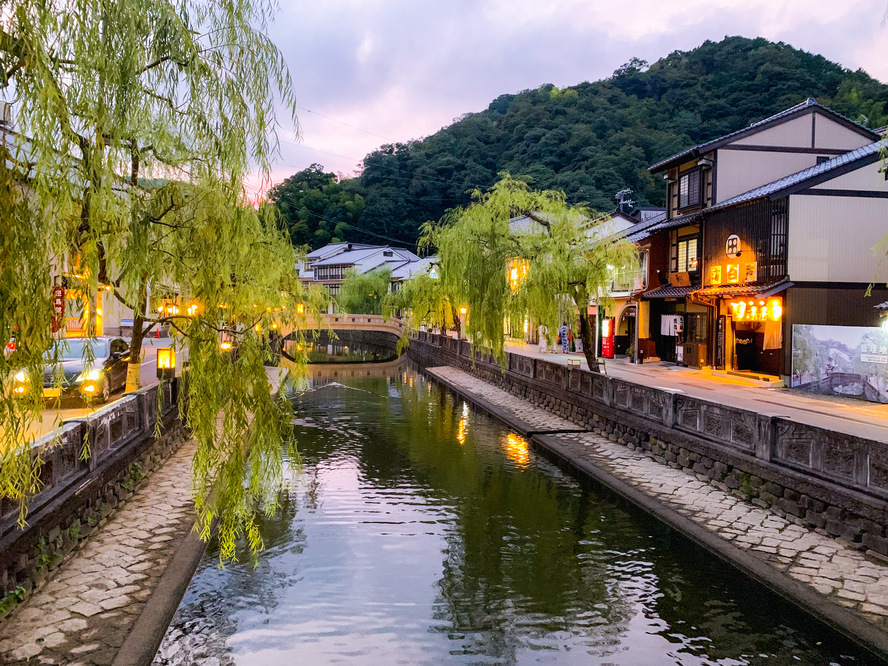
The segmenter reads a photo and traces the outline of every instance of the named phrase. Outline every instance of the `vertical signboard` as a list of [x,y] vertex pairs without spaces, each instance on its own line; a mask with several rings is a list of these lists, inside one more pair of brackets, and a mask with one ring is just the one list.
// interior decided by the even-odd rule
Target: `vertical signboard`
[[602,319],[601,330],[602,341],[601,346],[602,350],[601,353],[602,357],[611,359],[614,358],[615,348],[614,344],[615,326],[615,320],[610,318]]
[[51,332],[55,333],[62,329],[65,323],[65,289],[61,286],[55,286],[52,291],[52,303],[53,313],[51,323]]

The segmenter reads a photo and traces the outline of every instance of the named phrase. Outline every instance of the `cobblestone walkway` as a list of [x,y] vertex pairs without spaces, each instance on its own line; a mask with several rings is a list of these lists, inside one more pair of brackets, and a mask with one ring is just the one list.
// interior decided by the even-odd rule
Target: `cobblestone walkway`
[[5,663],[58,664],[111,664],[119,649],[182,539],[191,529],[193,518],[191,498],[191,462],[196,444],[187,441],[173,456],[147,479],[145,484],[112,515],[107,524],[61,565],[47,584],[28,599],[0,626],[0,662]]
[[[829,599],[858,613],[884,629],[888,629],[888,567],[871,562],[858,551],[830,536],[801,527],[723,491],[684,472],[655,462],[644,452],[614,443],[602,436],[592,433],[552,435],[580,456],[633,486],[752,555],[814,589]],[[430,373],[477,396],[532,427],[549,430],[576,428],[573,424],[462,371],[449,367],[428,368]]]

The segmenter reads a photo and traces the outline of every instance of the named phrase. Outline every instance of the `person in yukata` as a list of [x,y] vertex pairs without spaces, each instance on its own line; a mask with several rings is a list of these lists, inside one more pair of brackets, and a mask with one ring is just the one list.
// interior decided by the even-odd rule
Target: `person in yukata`
[[547,330],[546,325],[540,324],[538,329],[539,339],[539,349],[540,353],[545,353],[547,350],[547,343],[546,336]]
[[566,322],[563,322],[561,327],[559,331],[559,336],[561,345],[562,353],[568,353],[569,345],[569,340],[568,336],[569,330]]

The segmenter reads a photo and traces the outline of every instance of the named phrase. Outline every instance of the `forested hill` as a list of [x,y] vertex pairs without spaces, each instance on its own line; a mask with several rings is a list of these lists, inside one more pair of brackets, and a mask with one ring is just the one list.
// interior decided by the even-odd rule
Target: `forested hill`
[[599,210],[612,210],[614,193],[629,186],[638,204],[662,205],[665,187],[646,170],[648,165],[696,143],[723,135],[814,96],[818,101],[873,128],[887,124],[888,87],[861,71],[852,72],[820,56],[760,38],[729,37],[718,43],[709,41],[689,52],[675,52],[648,67],[643,61],[632,60],[607,79],[560,89],[550,85],[496,98],[484,112],[469,114],[425,139],[384,146],[366,156],[362,176],[337,183],[319,164],[298,173],[274,189],[270,197],[278,203],[294,243],[318,247],[334,239],[385,243],[385,238],[412,243],[422,222],[440,218],[446,209],[467,203],[470,189],[490,187],[501,170],[526,177],[536,187],[564,190],[571,202],[585,202]]

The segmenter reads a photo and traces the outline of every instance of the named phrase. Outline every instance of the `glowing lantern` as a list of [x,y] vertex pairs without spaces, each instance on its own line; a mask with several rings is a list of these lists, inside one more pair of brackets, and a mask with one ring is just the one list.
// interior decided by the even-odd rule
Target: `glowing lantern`
[[176,359],[175,358],[175,350],[171,347],[167,348],[159,348],[157,352],[156,364],[157,374],[157,378],[160,380],[173,378],[175,374]]

